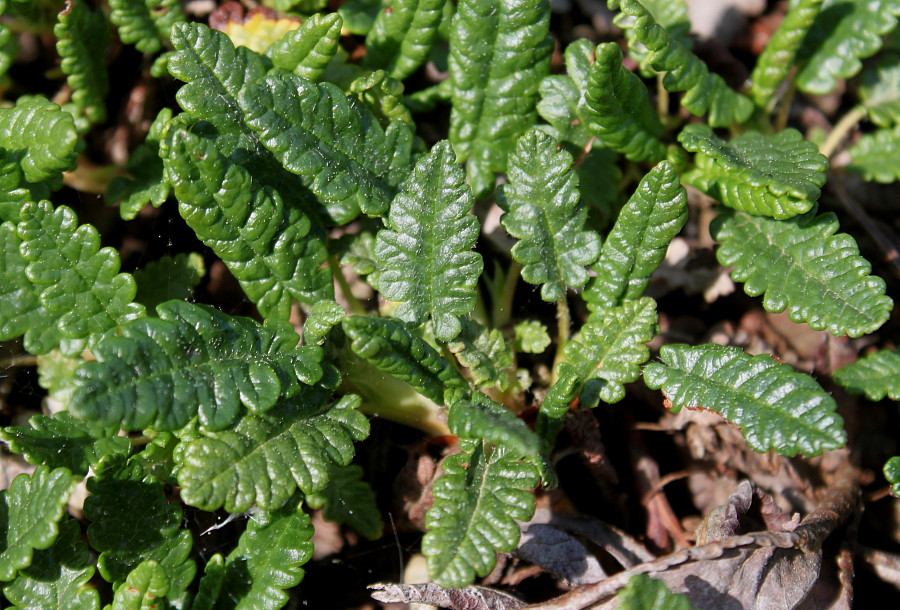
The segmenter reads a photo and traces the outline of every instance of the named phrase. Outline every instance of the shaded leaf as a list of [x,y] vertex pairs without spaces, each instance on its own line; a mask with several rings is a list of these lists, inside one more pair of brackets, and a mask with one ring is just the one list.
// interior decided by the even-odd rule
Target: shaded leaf
[[876,124],[882,127],[889,127],[900,122],[900,53],[892,52],[881,55],[877,64],[864,72],[859,89],[859,96],[868,113],[869,118]]
[[134,272],[134,278],[137,283],[137,293],[134,299],[143,305],[149,310],[155,310],[156,306],[168,300],[190,300],[194,290],[206,273],[205,265],[202,256],[194,251],[190,253],[180,253],[174,256],[165,255],[156,261],[152,261]]
[[644,379],[650,389],[662,389],[676,412],[683,407],[708,409],[717,412],[730,422],[739,426],[750,448],[758,452],[775,451],[790,458],[798,453],[808,456],[816,455],[825,450],[841,448],[846,442],[843,420],[835,411],[835,401],[808,375],[797,372],[789,365],[777,362],[768,355],[751,356],[734,347],[707,344],[702,346],[668,345],[661,347],[662,363],[649,363],[644,370]]
[[55,104],[37,96],[23,98],[12,108],[0,108],[0,145],[7,153],[8,159],[20,165],[26,180],[33,183],[51,181],[56,189],[61,183],[61,173],[75,168],[79,144],[73,116]]
[[847,168],[860,174],[867,180],[887,184],[900,180],[900,124],[892,129],[881,129],[871,134],[863,135],[849,150],[852,161]]
[[322,491],[306,496],[306,502],[313,508],[323,508],[324,518],[347,526],[369,539],[374,540],[381,537],[384,525],[380,515],[373,490],[363,479],[364,471],[358,466],[353,464],[346,466],[333,468],[326,486]]
[[621,610],[691,610],[692,606],[688,598],[683,595],[671,593],[664,582],[652,578],[645,574],[638,574],[630,578],[627,585],[615,595]]
[[352,34],[365,35],[369,32],[381,8],[381,0],[349,0],[338,7],[338,12],[344,20],[346,29]]
[[125,220],[130,220],[136,217],[142,208],[149,204],[158,207],[164,203],[168,197],[171,186],[164,175],[163,161],[159,155],[159,140],[172,117],[172,109],[164,108],[159,113],[150,128],[145,141],[132,152],[124,169],[126,175],[115,176],[111,181],[105,195],[108,204],[120,202],[120,215]]
[[883,349],[866,356],[853,364],[843,367],[834,373],[834,380],[848,391],[856,394],[864,393],[869,400],[876,401],[882,400],[886,396],[894,400],[900,401],[900,353],[896,350]]
[[554,137],[582,150],[587,144],[591,137],[587,129],[586,117],[589,113],[586,106],[584,93],[587,88],[588,72],[593,60],[594,46],[588,39],[578,39],[567,46],[565,52],[566,75],[551,75],[542,79],[539,88],[540,100],[535,108],[542,118],[552,125]]
[[540,406],[535,429],[542,443],[543,448],[547,453],[554,447],[558,433],[563,429],[565,416],[569,411],[573,401],[577,398],[579,389],[582,385],[583,380],[579,375],[575,365],[562,361],[558,366],[558,378],[546,395]]
[[900,456],[889,458],[885,465],[883,471],[885,477],[891,485],[891,493],[896,497],[900,496]]
[[503,406],[495,402],[479,391],[455,393],[449,401],[450,409],[447,420],[448,426],[453,434],[464,439],[483,440],[503,448],[507,453],[521,457],[535,456],[540,448],[540,441],[524,422]]
[[[473,383],[480,387],[497,386],[504,391],[508,385],[507,371],[513,364],[513,356],[508,343],[499,329],[489,329],[471,320],[462,319],[462,332],[447,346],[450,352],[455,354],[460,364],[470,369]],[[535,341],[540,342],[540,337]]]
[[61,59],[61,70],[67,77],[67,83],[72,89],[72,99],[79,116],[83,113],[91,123],[102,123],[106,117],[105,98],[109,89],[108,77],[106,65],[106,52],[111,38],[107,24],[102,12],[91,8],[86,2],[70,1],[59,15],[54,31],[57,41],[56,47]]
[[169,30],[173,24],[185,21],[179,0],[110,0],[110,21],[116,25],[120,40],[127,44],[134,44],[138,50],[144,53],[158,53],[169,40]]
[[325,15],[316,14],[305,20],[298,29],[290,31],[266,49],[266,54],[272,61],[275,67],[282,68],[311,81],[318,80],[338,49],[340,33],[343,22],[338,12]]
[[386,70],[390,76],[399,80],[405,79],[427,60],[432,46],[438,35],[438,29],[444,9],[445,0],[398,0],[379,11],[366,37],[366,55],[363,62],[366,67]]

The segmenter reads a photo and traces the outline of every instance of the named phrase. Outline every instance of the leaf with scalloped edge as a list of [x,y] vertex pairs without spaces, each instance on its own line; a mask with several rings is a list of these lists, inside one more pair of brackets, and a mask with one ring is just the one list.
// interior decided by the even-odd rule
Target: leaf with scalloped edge
[[223,260],[265,317],[288,319],[293,298],[311,304],[325,298],[333,298],[333,281],[330,271],[323,266],[328,256],[322,232],[299,207],[285,203],[280,192],[260,184],[249,169],[236,163],[217,149],[216,142],[199,137],[184,129],[169,132],[166,163],[168,177],[179,203],[179,212],[198,237]]
[[797,131],[789,128],[771,136],[750,130],[727,142],[717,137],[707,125],[693,124],[685,127],[677,138],[686,150],[697,153],[695,159],[697,167],[683,176],[683,180],[725,205],[751,214],[770,216],[777,219],[787,219],[810,210],[818,199],[826,179],[825,172],[828,168],[828,159],[819,153],[817,147],[806,139]]
[[169,31],[172,25],[186,21],[179,0],[110,0],[110,21],[116,25],[120,40],[127,44],[134,44],[139,51],[152,54],[160,51],[169,41]]
[[889,127],[900,123],[900,52],[890,52],[880,55],[878,63],[864,70],[858,92],[862,103],[866,110],[870,119],[877,125],[881,127]]
[[138,459],[121,456],[109,456],[98,468],[95,475],[87,480],[88,495],[84,502],[84,514],[91,522],[87,531],[88,539],[92,547],[100,553],[97,563],[101,576],[115,586],[128,580],[130,573],[145,561],[156,561],[170,583],[170,594],[174,597],[184,593],[194,578],[196,567],[194,561],[190,558],[193,542],[190,531],[181,528],[183,514],[180,503],[167,502],[165,484],[151,480]]
[[527,353],[539,354],[544,352],[551,342],[547,329],[545,325],[535,320],[526,320],[515,325],[514,330],[515,337],[514,344],[515,350]]
[[21,166],[17,162],[15,154],[0,148],[0,222],[10,222],[17,223],[20,219],[20,211],[22,206],[29,201],[35,201],[49,198],[51,193],[51,185],[45,182],[39,183],[31,183],[26,180]]
[[354,463],[347,466],[336,466],[331,470],[328,483],[322,491],[306,496],[306,503],[313,508],[322,508],[325,519],[348,526],[358,533],[371,540],[375,540],[381,537],[384,525],[379,512],[374,492],[368,483],[363,479],[364,471]]
[[339,325],[341,321],[345,316],[345,311],[339,304],[334,301],[328,300],[322,300],[312,306],[303,327],[303,341],[305,345],[322,345],[331,329]]
[[[683,0],[641,0],[641,3],[657,24],[665,28],[668,34],[689,50],[692,46],[692,40],[690,34],[691,25],[687,3]],[[613,19],[613,24],[623,30],[628,47],[629,57],[635,61],[642,76],[646,78],[651,78],[656,74],[650,65],[647,55],[647,49],[635,35],[634,30],[635,17],[625,12],[618,12]]]
[[166,598],[170,590],[171,585],[164,568],[155,561],[149,560],[138,565],[116,589],[114,595],[113,603],[109,606],[109,610],[155,610],[161,607],[167,607]]
[[463,441],[459,442],[463,452],[447,457],[442,464],[443,475],[435,482],[433,490],[434,502],[426,515],[427,532],[422,541],[422,552],[427,559],[430,578],[442,587],[463,587],[471,584],[475,576],[486,576],[495,564],[497,551],[510,552],[516,548],[521,532],[515,520],[526,521],[533,515],[535,504],[532,490],[540,481],[533,464],[517,460],[514,454],[484,441]]
[[170,301],[157,307],[159,318],[143,318],[123,327],[121,335],[103,340],[94,348],[95,362],[86,363],[77,371],[75,392],[70,409],[77,417],[103,423],[119,422],[125,430],[178,430],[199,413],[201,426],[210,429],[222,429],[232,424],[244,406],[253,413],[263,412],[300,392],[303,386],[317,383],[323,376],[321,347],[297,345],[300,340],[288,322],[271,320],[264,326],[249,318],[229,316],[211,307],[179,301]]
[[708,409],[720,414],[728,421],[739,426],[749,447],[758,453],[772,450],[791,458],[798,453],[807,456],[818,455],[821,451],[842,448],[847,441],[842,419],[836,412],[836,402],[809,375],[797,372],[789,365],[778,362],[767,354],[752,356],[744,353],[740,348],[710,344],[695,346],[678,344],[662,346],[660,354],[663,363],[653,362],[644,367],[644,380],[650,389],[662,389],[675,413],[683,407]]
[[663,161],[643,177],[632,196],[619,213],[615,224],[601,250],[599,260],[592,266],[597,273],[582,294],[591,311],[609,310],[631,300],[639,299],[649,282],[651,275],[663,260],[669,245],[687,220],[687,195],[671,162]]
[[43,465],[37,467],[31,475],[23,473],[16,476],[7,490],[0,491],[0,581],[8,582],[14,578],[17,572],[32,564],[34,551],[49,548],[56,541],[59,531],[58,524],[62,517],[69,497],[75,487],[77,480],[66,468],[51,469]]
[[505,213],[501,217],[501,223],[510,235],[520,240],[512,248],[512,257],[523,265],[522,278],[529,283],[541,285],[541,298],[546,301],[554,301],[565,296],[567,288],[580,288],[589,280],[585,266],[595,262],[600,250],[600,240],[596,233],[584,230],[587,214],[587,208],[579,203],[578,178],[572,167],[572,156],[564,150],[559,150],[556,141],[544,132],[533,129],[520,138],[509,160],[508,183],[498,189],[498,203]]
[[507,409],[479,391],[460,391],[451,393],[448,397],[450,408],[447,420],[448,426],[453,434],[463,439],[482,440],[501,446],[509,453],[522,457],[534,456],[539,452],[540,444],[538,437],[532,432],[524,422]]
[[205,265],[202,257],[198,252],[180,253],[174,256],[164,255],[159,259],[148,263],[140,269],[136,270],[133,275],[137,285],[136,301],[142,304],[150,311],[155,310],[156,306],[168,300],[190,300],[195,289],[206,273]]
[[540,439],[545,452],[550,452],[554,447],[557,435],[564,425],[564,419],[578,395],[583,380],[579,375],[576,366],[567,362],[560,362],[557,368],[557,379],[545,396],[539,408],[535,430]]
[[387,74],[384,70],[366,71],[352,81],[346,89],[348,95],[353,95],[373,112],[383,127],[387,128],[393,120],[398,120],[412,127],[415,125],[410,111],[405,104],[404,89],[403,83]]
[[865,180],[888,184],[900,180],[900,124],[892,129],[880,129],[873,133],[863,135],[848,151],[852,160],[848,169],[862,175]]
[[291,74],[273,73],[262,81],[251,85],[241,92],[240,101],[247,123],[257,134],[260,140],[290,172],[299,175],[324,204],[348,210],[348,218],[352,219],[354,210],[377,216],[385,213],[400,184],[406,179],[410,169],[412,133],[406,125],[395,120],[383,131],[376,118],[360,103],[344,96],[343,92],[331,83],[316,84]]
[[732,279],[745,283],[744,291],[751,296],[764,295],[763,306],[769,312],[779,312],[787,308],[789,317],[793,322],[806,323],[815,330],[828,330],[831,334],[856,337],[873,332],[888,319],[892,306],[892,300],[885,295],[885,283],[880,277],[870,275],[872,266],[859,253],[856,242],[849,234],[838,233],[839,223],[833,212],[816,216],[814,210],[803,216],[782,221],[727,210],[711,224],[712,237],[722,243],[716,252],[719,263],[733,266]]
[[74,117],[55,104],[39,96],[30,96],[19,100],[13,108],[0,108],[0,147],[6,151],[8,159],[20,165],[25,179],[33,183],[49,181],[53,189],[60,187],[62,180],[62,172],[74,169],[81,146],[77,135]]
[[427,61],[432,45],[436,39],[446,0],[398,0],[387,6],[383,6],[366,37],[366,55],[362,65],[371,69],[384,69],[394,78],[401,80],[413,74],[417,68]]
[[66,8],[59,13],[58,20],[53,32],[57,39],[56,47],[61,60],[61,70],[67,77],[67,82],[72,91],[72,100],[79,116],[83,114],[91,123],[102,123],[106,117],[105,98],[109,90],[108,73],[106,65],[106,54],[111,38],[108,26],[102,12],[91,8],[86,2],[72,2],[66,3]]
[[759,55],[751,76],[751,96],[757,106],[771,110],[776,102],[775,94],[782,83],[788,76],[792,67],[796,65],[796,56],[806,36],[822,8],[823,0],[799,0],[786,14],[782,22]]
[[339,13],[313,15],[304,21],[299,28],[286,33],[283,37],[271,45],[265,52],[275,67],[282,68],[311,81],[317,81],[322,75],[326,67],[336,54],[343,21]]
[[886,463],[883,469],[884,476],[891,485],[891,493],[896,497],[900,497],[900,456],[896,456],[889,459]]
[[326,404],[329,394],[320,389],[307,389],[266,413],[245,415],[236,425],[221,431],[201,431],[181,444],[176,455],[181,496],[186,504],[210,511],[222,508],[231,513],[245,511],[255,504],[264,510],[274,510],[282,506],[298,488],[305,494],[314,494],[325,488],[333,465],[348,465],[354,454],[353,442],[365,439],[369,432],[368,419],[356,409],[361,401],[357,395],[345,395],[332,406]]
[[684,91],[681,101],[681,106],[696,116],[707,115],[708,124],[715,127],[726,126],[746,121],[753,112],[753,104],[750,99],[730,89],[720,76],[711,73],[705,63],[694,54],[679,40],[656,22],[650,12],[637,0],[608,0],[609,8],[618,10],[634,18],[632,32],[634,39],[647,47],[647,64],[658,72],[664,72],[663,85],[667,91],[675,92]]
[[853,364],[845,366],[834,373],[834,380],[848,391],[855,394],[864,393],[869,400],[874,401],[882,400],[886,396],[893,400],[900,401],[900,353],[896,350],[883,349],[866,356]]
[[449,69],[452,92],[450,139],[461,161],[466,161],[469,181],[478,197],[494,186],[494,173],[506,170],[508,156],[512,151],[518,138],[535,123],[539,84],[549,71],[549,63],[553,45],[548,33],[550,16],[549,3],[542,0],[459,0],[453,21],[450,42]]
[[538,114],[552,126],[551,134],[559,140],[566,142],[578,149],[584,149],[591,137],[586,124],[587,110],[584,93],[587,88],[588,76],[594,53],[594,46],[589,40],[581,38],[571,43],[565,49],[566,74],[552,75],[543,78],[539,87],[540,100],[536,107]]
[[436,338],[441,341],[451,341],[462,331],[459,316],[467,315],[475,306],[476,296],[475,286],[483,268],[481,256],[472,250],[478,238],[478,221],[470,212],[473,202],[471,190],[465,181],[465,171],[455,162],[455,154],[448,141],[442,141],[435,145],[430,153],[421,158],[393,201],[384,228],[376,235],[375,260],[379,267],[378,287],[383,297],[400,303],[395,312],[395,316],[416,326],[431,318]]
[[35,552],[30,566],[20,571],[15,580],[3,588],[3,593],[12,604],[11,608],[47,608],[48,601],[52,600],[55,608],[70,610],[97,610],[100,606],[100,598],[98,592],[88,584],[95,570],[86,548],[78,539],[81,533],[80,526],[75,519],[66,519],[59,525],[59,536],[50,548]]
[[619,610],[692,610],[692,606],[689,600],[685,595],[672,593],[663,581],[652,578],[646,574],[636,574],[630,578],[626,586],[619,591],[615,598]]
[[897,0],[825,0],[797,55],[797,63],[800,67],[795,78],[799,89],[807,93],[824,94],[831,92],[836,88],[839,80],[853,77],[861,70],[862,64],[860,60],[871,56],[878,52],[882,45],[881,36],[896,28],[900,5]]
[[57,329],[67,338],[96,340],[105,332],[139,318],[146,314],[142,305],[132,302],[137,290],[131,274],[119,273],[119,254],[110,247],[100,249],[100,235],[92,225],[79,225],[75,213],[66,206],[54,207],[47,201],[26,204],[21,211],[21,221],[17,227],[22,257],[29,261],[26,271],[27,279],[41,290],[40,301],[44,308],[54,316]]
[[666,150],[660,139],[663,132],[663,126],[649,102],[646,88],[639,78],[622,65],[622,53],[617,43],[602,43],[596,48],[595,61],[589,70],[589,80],[585,94],[587,112],[585,117],[589,131],[610,148],[625,155],[629,160],[655,162],[665,158]]
[[110,182],[105,195],[106,203],[111,204],[120,201],[120,216],[127,221],[135,218],[142,208],[148,204],[158,207],[167,200],[171,187],[164,175],[164,166],[159,154],[159,141],[173,114],[170,108],[162,108],[154,120],[144,141],[131,154],[126,165],[122,170],[124,175],[117,175]]
[[497,385],[502,392],[507,389],[509,381],[507,373],[513,364],[513,355],[509,345],[499,329],[489,329],[472,320],[461,319],[462,329],[459,335],[447,345],[450,352],[454,354],[461,365],[467,367],[471,372],[472,380],[476,386],[487,388]]
[[651,298],[643,297],[607,311],[592,314],[581,330],[580,337],[567,343],[564,350],[564,360],[575,367],[574,374],[584,381],[579,392],[580,402],[588,407],[595,407],[600,400],[610,404],[617,402],[625,396],[624,384],[636,381],[640,376],[640,366],[649,359],[649,350],[645,344],[655,336],[657,327],[656,302]]
[[427,342],[411,333],[400,320],[365,316],[350,316],[343,319],[342,324],[344,331],[351,340],[351,349],[358,356],[373,366],[411,385],[415,390],[438,404],[443,404],[446,390],[459,386],[466,387],[466,382],[446,359],[440,356]]

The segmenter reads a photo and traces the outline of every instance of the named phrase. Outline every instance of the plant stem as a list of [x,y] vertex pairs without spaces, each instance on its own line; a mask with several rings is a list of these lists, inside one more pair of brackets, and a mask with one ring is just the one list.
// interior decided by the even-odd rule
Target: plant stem
[[664,73],[657,73],[657,112],[661,121],[665,122],[669,112],[669,100],[668,93],[663,84]]
[[570,311],[566,295],[563,295],[557,302],[557,320],[558,324],[557,339],[557,345],[552,374],[552,381],[555,382],[558,376],[557,372],[558,364],[562,361],[564,348],[570,337]]
[[10,368],[25,367],[32,367],[37,366],[37,360],[36,356],[30,355],[11,356],[10,358],[0,359],[0,370],[5,370]]
[[830,158],[837,148],[847,135],[866,115],[868,111],[861,105],[855,107],[846,114],[836,123],[823,144],[821,146],[819,152],[825,156]]
[[494,328],[501,328],[508,324],[511,318],[512,303],[515,291],[523,265],[513,260],[508,268],[501,299],[497,302],[493,304],[493,314]]
[[335,255],[328,256],[328,264],[333,276],[339,285],[341,292],[349,307],[352,313],[361,315],[365,315],[367,312],[365,308],[353,294],[348,282],[344,276],[340,265]]
[[796,83],[792,77],[782,98],[781,103],[775,124],[777,132],[785,129],[790,115],[790,111],[794,95],[796,91]]

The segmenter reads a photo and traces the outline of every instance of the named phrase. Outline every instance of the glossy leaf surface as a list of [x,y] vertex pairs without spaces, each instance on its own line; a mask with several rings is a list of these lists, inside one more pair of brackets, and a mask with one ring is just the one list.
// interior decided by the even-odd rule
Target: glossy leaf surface
[[438,30],[444,10],[445,0],[398,0],[379,12],[366,38],[366,56],[364,62],[367,67],[386,70],[391,77],[401,80],[409,76],[421,65],[427,61],[431,47],[438,35]]
[[834,379],[849,392],[856,393],[864,393],[869,400],[876,401],[882,400],[886,396],[894,400],[900,401],[900,353],[896,350],[883,349],[862,358],[853,364],[843,367],[834,373]]

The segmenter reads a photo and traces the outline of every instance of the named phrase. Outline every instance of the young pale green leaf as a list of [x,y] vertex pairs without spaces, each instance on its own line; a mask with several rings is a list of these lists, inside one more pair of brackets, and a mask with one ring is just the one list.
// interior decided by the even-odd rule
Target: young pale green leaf
[[202,256],[195,252],[190,253],[180,253],[174,256],[165,255],[156,261],[152,261],[133,274],[137,285],[135,300],[151,311],[155,310],[156,306],[166,301],[173,300],[190,300],[194,290],[206,273],[205,266]]
[[110,0],[110,20],[117,28],[120,40],[127,44],[134,44],[139,51],[152,54],[160,51],[169,40],[169,32],[172,25],[186,21],[179,0]]
[[710,73],[708,67],[679,40],[656,22],[650,12],[637,0],[608,0],[608,6],[634,18],[632,32],[633,38],[647,49],[647,63],[654,71],[666,73],[663,79],[665,90],[674,92],[686,91],[680,102],[683,107],[696,116],[708,115],[708,123],[715,128],[745,121],[753,112],[753,104],[750,99],[730,89],[720,76]]
[[549,3],[544,0],[460,0],[452,25],[450,44],[449,69],[453,90],[450,132],[450,139],[461,161],[468,161],[468,176],[477,196],[492,189],[494,172],[506,171],[507,156],[512,152],[517,138],[535,123],[538,86],[549,71],[549,62],[553,44],[549,34]]
[[900,4],[895,0],[825,0],[797,55],[800,68],[796,76],[796,82],[799,89],[807,93],[824,94],[834,91],[840,79],[847,79],[856,75],[862,68],[861,59],[874,55],[882,46],[881,36],[891,31],[897,24],[897,17],[900,13]]
[[384,69],[394,78],[401,80],[413,74],[417,68],[427,61],[432,45],[436,39],[446,0],[398,0],[383,8],[378,14],[366,37],[366,55],[364,59],[364,66],[375,69]]
[[16,39],[11,29],[5,25],[0,24],[0,76],[4,76],[13,62],[18,51],[18,47],[16,43]]
[[515,337],[514,346],[515,350],[527,353],[539,354],[544,352],[551,342],[546,326],[534,320],[527,320],[517,324],[514,328]]
[[336,301],[322,300],[312,306],[303,327],[303,340],[305,345],[322,345],[331,329],[340,324],[341,320],[345,317],[345,311]]
[[74,474],[85,476],[91,467],[96,467],[105,456],[112,455],[127,456],[131,449],[131,443],[127,437],[115,436],[115,430],[107,429],[76,419],[66,412],[61,412],[52,417],[36,415],[29,420],[30,427],[7,427],[0,431],[0,437],[8,444],[11,452],[24,455],[30,463],[47,465],[52,468],[65,467]]
[[300,27],[285,34],[281,39],[270,45],[266,52],[275,67],[284,69],[311,81],[318,81],[329,62],[333,59],[338,48],[341,29],[343,24],[341,17],[337,12],[325,15],[319,14],[313,15],[304,21]]
[[541,98],[536,107],[538,114],[552,126],[554,137],[579,149],[584,149],[591,137],[587,129],[585,118],[588,114],[584,93],[587,89],[588,73],[593,60],[594,46],[588,39],[578,39],[567,46],[565,51],[566,75],[551,75],[542,79],[539,88]]
[[885,396],[900,401],[900,351],[884,349],[867,356],[850,365],[840,368],[834,375],[834,380],[850,392],[857,394],[864,392],[867,398],[872,401],[882,400]]
[[900,124],[892,129],[881,129],[871,134],[864,135],[849,150],[852,161],[848,168],[862,175],[865,180],[888,184],[900,180]]
[[94,9],[84,2],[70,2],[60,14],[53,33],[58,39],[56,47],[61,59],[61,70],[67,77],[67,83],[72,89],[72,100],[80,117],[81,113],[92,123],[102,123],[106,116],[105,98],[109,90],[108,75],[106,67],[106,53],[111,38],[108,26],[101,10]]
[[509,234],[520,240],[512,249],[512,257],[523,265],[522,278],[529,283],[541,285],[541,298],[546,301],[555,301],[564,297],[568,287],[579,288],[587,282],[588,276],[585,266],[594,262],[599,254],[600,240],[596,233],[584,230],[587,208],[579,204],[578,179],[572,167],[572,157],[567,151],[557,149],[556,140],[539,130],[533,129],[519,139],[509,160],[508,183],[498,190],[498,202],[505,212],[500,221]]
[[428,318],[432,319],[436,338],[441,341],[451,341],[462,331],[459,316],[467,315],[473,308],[476,300],[475,286],[483,268],[482,256],[472,251],[479,234],[477,219],[469,213],[474,201],[461,166],[455,163],[455,155],[448,141],[442,141],[436,145],[429,154],[421,158],[393,201],[383,230],[378,232],[374,252],[379,269],[378,286],[383,297],[400,303],[395,312],[397,317],[418,327]]
[[780,85],[788,76],[792,67],[796,64],[795,58],[809,30],[822,8],[823,0],[799,0],[786,14],[784,19],[759,56],[751,76],[751,96],[757,106],[770,110],[776,102],[775,95]]
[[608,311],[594,313],[582,329],[580,338],[566,344],[564,352],[565,361],[575,366],[574,374],[584,381],[579,394],[580,402],[587,407],[595,407],[600,400],[612,404],[625,397],[624,384],[636,381],[640,375],[640,366],[649,359],[649,351],[645,344],[656,334],[657,322],[656,303],[652,298],[644,297],[624,304]]
[[259,139],[291,173],[298,174],[324,204],[345,211],[344,223],[361,210],[368,215],[384,215],[397,189],[409,173],[412,141],[412,133],[404,123],[395,120],[383,131],[371,112],[330,83],[315,84],[296,76],[283,73],[274,73],[261,82],[247,87],[240,95],[240,102],[248,124],[258,135]]
[[84,364],[77,373],[75,391],[70,409],[75,416],[95,422],[117,423],[127,430],[178,430],[197,414],[203,427],[217,431],[231,425],[238,416],[243,405],[253,413],[260,413],[297,394],[303,386],[315,384],[323,377],[321,348],[314,346],[298,347],[299,338],[287,321],[269,321],[265,327],[250,318],[231,317],[211,307],[179,301],[170,301],[157,307],[159,319],[145,318],[122,327],[122,336],[110,337],[100,342],[93,351],[97,361]]
[[891,493],[896,497],[900,497],[900,456],[896,456],[889,459],[885,465],[883,470],[885,478],[891,485]]
[[88,478],[87,487],[91,493],[84,501],[84,514],[91,522],[87,531],[91,546],[100,553],[97,563],[101,576],[115,586],[127,581],[131,572],[147,561],[155,561],[171,586],[169,593],[173,596],[184,592],[193,580],[197,568],[190,556],[192,548],[191,532],[181,529],[182,511],[180,504],[167,502],[164,484],[147,479],[147,474],[138,460],[112,457],[104,461],[94,477]]
[[9,159],[19,164],[27,181],[34,183],[51,180],[56,189],[61,184],[62,172],[74,169],[80,144],[75,127],[75,118],[57,105],[37,95],[20,101],[13,108],[0,108],[0,148],[5,149]]
[[227,512],[243,512],[256,505],[264,510],[277,510],[299,489],[305,494],[313,494],[325,489],[333,466],[349,464],[354,454],[353,441],[363,440],[369,433],[369,421],[357,409],[361,399],[354,395],[345,396],[332,406],[325,405],[327,397],[323,391],[310,389],[264,414],[245,415],[235,426],[218,432],[202,431],[182,444],[176,457],[179,466],[178,479],[181,486],[181,497],[189,505],[211,511],[224,507]]
[[327,486],[321,491],[306,497],[307,504],[313,508],[322,508],[326,519],[348,526],[360,534],[372,540],[380,538],[384,527],[373,490],[363,479],[364,472],[359,466],[353,464],[346,466],[332,468]]
[[477,386],[486,388],[497,385],[503,391],[508,385],[507,370],[513,366],[513,356],[508,343],[499,329],[489,329],[474,321],[462,319],[462,330],[455,340],[449,343],[447,347],[456,357],[460,364],[470,369],[473,383]]
[[693,610],[688,598],[683,595],[672,593],[662,581],[654,579],[645,574],[637,574],[629,579],[628,584],[616,595],[617,607],[623,610]]
[[685,127],[678,137],[685,149],[696,153],[697,168],[684,176],[684,180],[725,205],[752,214],[769,216],[779,219],[787,219],[810,210],[820,195],[825,182],[828,159],[819,153],[817,147],[794,129],[787,129],[770,137],[751,130],[727,142],[719,138],[706,125],[694,124]]
[[311,304],[325,298],[333,298],[333,282],[329,270],[322,265],[328,260],[324,234],[299,207],[286,204],[279,192],[261,185],[251,172],[217,150],[215,141],[201,138],[184,129],[170,133],[166,162],[167,172],[179,203],[179,212],[193,230],[227,265],[265,317],[288,319],[293,298]]
[[892,306],[892,300],[885,295],[885,282],[880,278],[870,275],[871,265],[859,254],[857,244],[851,236],[837,231],[840,225],[832,212],[816,216],[814,211],[787,221],[779,221],[738,212],[727,211],[713,221],[711,232],[714,238],[723,243],[717,251],[717,259],[724,265],[734,265],[732,279],[745,283],[744,291],[753,297],[764,294],[763,305],[768,312],[779,312],[787,308],[790,319],[818,330],[827,329],[831,334],[856,337],[873,332],[888,319]]
[[411,127],[414,126],[412,114],[405,104],[403,83],[387,74],[384,70],[367,71],[351,82],[347,90],[349,94],[353,94],[373,112],[383,127],[388,127],[392,121],[399,120]]
[[614,226],[601,250],[600,258],[593,266],[597,273],[583,293],[583,297],[592,311],[607,311],[629,301],[640,298],[649,282],[650,277],[664,258],[669,244],[682,228],[687,219],[687,200],[686,193],[673,166],[665,160],[658,165],[642,179],[634,193],[620,212]]
[[427,532],[422,541],[422,552],[427,557],[429,573],[433,581],[443,587],[463,587],[471,584],[476,575],[483,576],[489,573],[495,563],[497,551],[510,552],[517,546],[520,533],[516,520],[529,520],[534,512],[534,498],[531,491],[538,483],[537,473],[533,465],[518,460],[505,449],[483,441],[460,441],[463,452],[446,458],[442,465],[444,475],[436,481],[433,491],[434,503],[426,515]]
[[171,584],[164,568],[155,561],[149,560],[138,565],[127,577],[125,581],[116,590],[110,610],[155,610],[163,604],[170,590]]
[[465,387],[466,383],[453,366],[438,354],[427,342],[412,334],[400,320],[363,316],[349,316],[342,321],[343,330],[351,340],[351,349],[356,355],[377,368],[409,384],[417,391],[438,404],[443,404],[445,391],[457,387]]
[[660,139],[663,132],[663,127],[655,112],[650,106],[646,88],[637,76],[622,66],[622,53],[617,43],[603,43],[598,46],[595,53],[595,61],[590,69],[589,80],[585,94],[588,130],[610,148],[625,155],[629,160],[636,161],[657,162],[665,158],[666,150]]
[[159,154],[159,141],[173,114],[171,109],[163,108],[151,125],[145,141],[132,152],[124,169],[124,175],[115,176],[110,183],[104,198],[109,205],[120,201],[120,215],[125,220],[133,220],[144,206],[150,204],[158,208],[168,197],[171,186],[164,175],[164,166]]
[[750,448],[758,452],[773,450],[790,458],[798,453],[807,456],[817,455],[823,451],[842,447],[847,441],[842,419],[836,412],[836,402],[808,375],[797,372],[789,365],[777,362],[769,355],[750,356],[736,347],[708,344],[694,347],[680,344],[663,346],[660,353],[663,363],[649,363],[644,370],[645,383],[652,389],[662,389],[676,412],[683,407],[707,409],[717,412],[730,422],[739,426]]
[[535,456],[540,450],[539,438],[527,427],[524,421],[518,418],[510,411],[479,391],[471,392],[454,392],[450,402],[450,408],[447,422],[451,432],[461,438],[489,442],[501,447],[509,453],[521,457]]
[[60,524],[58,537],[53,546],[45,550],[35,552],[30,566],[22,570],[13,582],[3,588],[3,593],[13,605],[13,609],[26,609],[49,608],[48,604],[52,603],[54,608],[64,608],[68,610],[98,610],[100,603],[99,595],[96,589],[89,587],[88,583],[95,571],[86,548],[78,539],[81,532],[78,522],[73,519],[67,519]]
[[21,221],[17,228],[22,257],[30,262],[25,270],[28,280],[41,290],[40,301],[44,308],[53,315],[60,333],[70,339],[96,339],[106,331],[142,317],[145,312],[143,307],[133,301],[136,291],[135,281],[129,274],[119,273],[118,253],[112,248],[99,248],[100,235],[92,225],[79,225],[75,213],[66,206],[54,207],[47,201],[26,204],[21,211]]
[[57,538],[59,531],[58,525],[63,515],[66,503],[78,480],[65,468],[50,469],[42,464],[30,476],[24,473],[15,477],[7,490],[0,491],[0,577],[0,581],[7,582],[12,580],[18,571],[32,565],[34,551],[49,548]]
[[870,119],[876,124],[882,127],[889,127],[900,123],[900,52],[890,52],[881,55],[877,64],[864,71],[859,89],[859,95],[863,105],[867,111]]
[[36,357],[38,369],[38,385],[47,390],[48,410],[55,412],[59,410],[68,410],[70,400],[75,388],[74,384],[75,370],[85,361],[83,353],[67,354],[58,349]]
[[558,378],[546,395],[539,409],[536,425],[536,432],[541,441],[543,450],[548,453],[554,447],[557,435],[564,425],[564,419],[577,395],[583,380],[578,374],[576,366],[566,362],[561,362],[557,367]]

